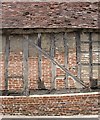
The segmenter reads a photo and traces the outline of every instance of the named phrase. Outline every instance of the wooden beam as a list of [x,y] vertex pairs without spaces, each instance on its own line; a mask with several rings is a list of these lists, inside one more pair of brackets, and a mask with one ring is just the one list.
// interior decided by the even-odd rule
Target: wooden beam
[[[2,37],[2,33],[0,36],[0,61],[2,61],[2,44],[3,46],[2,41],[3,43]],[[2,81],[2,77],[0,77],[0,84],[1,86]],[[0,64],[0,69],[2,75],[2,68]],[[2,95],[2,92],[0,91],[0,96]],[[1,91],[2,87],[0,86],[0,89]],[[0,30],[1,33],[3,31],[1,30]]]
[[[100,87],[100,73],[99,75],[100,71],[100,52],[98,55],[99,60],[98,58],[98,65],[99,63],[98,68],[98,83],[97,84],[99,89]],[[98,34],[98,41],[99,39],[98,46],[98,50],[100,46],[100,34]],[[100,1],[99,4],[100,6]],[[99,9],[100,9],[100,8],[99,7]]]
[[55,59],[50,56],[52,55],[47,54],[45,51],[40,48],[34,43],[33,43],[31,39],[29,39],[29,44],[33,47],[34,47],[38,50],[45,56],[49,59],[56,65],[58,66],[70,76],[77,82],[81,84],[79,85],[85,86],[83,87],[87,87],[82,80],[81,80],[75,76],[66,68],[61,65],[59,65],[61,64],[57,62],[54,60]]
[[[42,62],[41,64],[42,60],[42,55],[40,51],[38,49],[38,89],[46,89],[44,83],[44,81],[42,81]],[[37,43],[38,47],[42,49],[41,42],[41,33],[38,33]]]
[[[40,51],[38,51],[38,80],[40,83],[42,75],[42,70],[41,66],[42,56]],[[38,44],[38,47],[42,48],[41,47],[41,33],[38,33],[38,42],[37,40]]]
[[25,34],[23,35],[27,34],[26,35],[28,34],[32,34],[40,32],[41,33],[53,33],[51,32],[56,33],[69,32],[69,33],[77,31],[83,31],[85,33],[89,32],[93,32],[100,33],[100,29],[95,29],[87,28],[89,29],[85,28],[86,29],[78,28],[73,28],[75,29],[69,28],[46,28],[48,29],[44,28],[33,28],[35,29],[31,28],[23,28],[25,29],[21,28],[23,29],[19,28],[21,29],[17,28],[10,28],[12,29],[7,28],[3,28],[2,31],[3,32],[0,32],[2,34],[6,34],[7,33],[11,35],[15,35],[22,34],[20,35]]
[[8,78],[18,78],[23,79],[23,75],[19,76],[15,75],[10,75],[12,76],[8,76]]
[[[81,41],[81,43],[89,43],[89,41]],[[100,43],[100,41],[92,41],[92,43]]]
[[78,67],[77,68],[78,72],[77,75],[80,80],[81,78],[81,43],[80,36],[80,32],[78,32],[80,31],[76,32],[76,59]]
[[23,88],[23,94],[27,96],[29,95],[29,92],[28,83],[29,85],[28,80],[28,49],[29,51],[28,46],[28,36],[24,36],[23,43],[23,79],[24,83]]
[[92,58],[92,33],[89,33],[89,74],[90,86],[91,88],[95,87],[93,85],[94,80],[93,82],[93,66],[92,61],[93,63]]
[[[67,33],[63,33],[63,38],[64,44],[65,56],[65,67],[68,68],[68,46]],[[65,79],[65,87],[68,88],[68,74],[66,72]]]
[[[6,93],[8,90],[8,64],[9,60],[10,48],[10,40],[8,35],[7,34],[6,39],[5,52],[5,71],[4,69],[5,73],[5,87]],[[7,93],[5,94],[7,95]]]
[[[100,63],[92,63],[93,66],[100,66]],[[89,63],[81,63],[81,65],[89,66]]]
[[[22,95],[22,91],[10,90],[8,92],[8,96],[21,96]],[[5,91],[2,91],[4,95],[5,95]]]
[[[55,89],[55,83],[56,69],[56,65],[55,64],[51,62],[51,71],[52,75],[51,82],[51,89]],[[51,47],[50,54],[53,59],[54,59],[55,55],[55,38],[54,33],[52,33],[50,39],[51,37]]]

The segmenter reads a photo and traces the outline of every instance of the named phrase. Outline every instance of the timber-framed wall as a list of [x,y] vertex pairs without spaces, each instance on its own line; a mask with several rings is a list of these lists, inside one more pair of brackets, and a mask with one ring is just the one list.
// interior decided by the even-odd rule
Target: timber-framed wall
[[97,0],[89,1],[88,2],[83,0],[82,2],[78,1],[73,2],[72,0],[69,1],[65,0],[57,2],[58,0],[48,2],[40,0],[38,2],[34,1],[28,2],[6,2],[2,1],[2,24],[0,34],[1,34],[0,38],[0,76],[0,115],[7,115],[42,116],[56,116],[89,115],[99,115],[100,107],[99,103],[100,91],[100,60],[100,43],[99,6],[99,2]]
[[2,64],[2,71],[4,71],[2,74],[2,78],[1,91],[2,91],[4,95],[8,95],[8,93],[19,93],[25,95],[34,94],[34,90],[45,90],[47,91],[42,93],[49,93],[53,90],[68,89],[73,89],[90,88],[88,89],[94,88],[98,90],[100,85],[99,78],[99,52],[100,54],[99,46],[100,42],[99,37],[99,30],[91,29],[4,29],[3,32],[3,54],[1,64],[4,60],[4,64]]

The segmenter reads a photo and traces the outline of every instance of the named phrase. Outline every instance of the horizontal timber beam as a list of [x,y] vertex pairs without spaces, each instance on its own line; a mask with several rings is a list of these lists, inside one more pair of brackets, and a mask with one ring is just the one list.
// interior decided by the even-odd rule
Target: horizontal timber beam
[[3,28],[1,34],[8,34],[12,35],[15,34],[13,35],[18,34],[26,34],[41,33],[52,33],[52,32],[56,33],[63,32],[70,32],[81,31],[87,33],[87,32],[91,32],[100,33],[100,29],[85,28],[81,29],[83,28],[12,28],[8,29],[10,28],[5,28],[4,30]]
[[22,79],[23,78],[23,74],[22,76],[12,75],[7,77],[10,78],[17,78]]

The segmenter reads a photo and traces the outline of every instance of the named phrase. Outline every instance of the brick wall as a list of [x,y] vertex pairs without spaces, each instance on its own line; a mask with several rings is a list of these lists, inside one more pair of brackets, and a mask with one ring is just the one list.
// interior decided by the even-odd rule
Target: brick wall
[[23,115],[46,116],[55,116],[78,115],[99,115],[100,107],[99,100],[100,94],[95,92],[93,93],[82,93],[72,94],[54,95],[35,95],[26,97],[24,96],[15,96],[17,97],[12,96],[6,97],[8,96],[2,97],[0,97],[1,105],[0,113],[2,113],[4,115]]
[[[11,76],[20,76],[16,78],[12,77],[13,78],[9,77],[8,81],[8,89],[12,90],[15,89],[19,90],[23,88],[23,82],[21,77],[23,73],[22,72],[23,57],[22,59],[23,53],[22,42],[23,38],[22,35],[11,35],[10,38],[10,54],[8,66],[8,75]],[[38,54],[37,50],[29,46],[29,50],[28,69],[29,89],[37,89],[38,87],[37,80],[38,82]],[[67,39],[68,41],[68,67],[69,71],[73,73],[76,77],[77,76],[77,72],[76,53],[76,47],[75,34],[73,31],[72,33],[68,33]],[[49,89],[50,89],[51,85],[50,86],[52,76],[51,71],[52,71],[51,67],[51,63],[50,60],[43,56],[42,57],[42,79],[44,82],[46,88]],[[64,65],[64,58],[65,60],[64,51],[64,46],[62,33],[56,33],[55,36],[56,41],[55,42],[56,50],[55,59],[62,65]],[[64,78],[64,74],[65,74],[57,65],[56,67],[56,73],[57,77],[56,78],[55,85],[56,89],[64,88],[65,87]],[[4,73],[4,69],[5,43],[5,36],[3,36],[2,51],[2,59],[0,59],[1,73],[1,85],[0,89],[5,89],[5,85],[4,80],[5,80]],[[48,33],[43,33],[42,36],[42,47],[45,51],[49,53],[50,51],[50,34]],[[81,66],[82,74],[82,79],[85,83],[89,84],[89,66]],[[85,53],[81,54],[81,61],[85,63],[89,63],[89,53]],[[76,87],[76,83],[69,75],[68,81],[70,89],[71,88],[75,88]],[[93,77],[94,79],[98,79],[98,66],[94,66],[93,69]],[[99,58],[98,52],[94,53],[93,54],[93,62],[98,63],[98,56]],[[81,47],[81,49],[88,52],[89,50],[89,45],[85,44],[84,43]],[[81,35],[81,40],[84,41],[88,41],[88,35],[83,33]],[[37,42],[37,34],[33,34],[35,35],[30,35],[30,39],[31,37],[36,44]],[[93,50],[98,51],[99,51],[99,48],[98,43],[94,43],[93,46]],[[93,33],[93,41],[97,41],[98,39],[98,33]]]

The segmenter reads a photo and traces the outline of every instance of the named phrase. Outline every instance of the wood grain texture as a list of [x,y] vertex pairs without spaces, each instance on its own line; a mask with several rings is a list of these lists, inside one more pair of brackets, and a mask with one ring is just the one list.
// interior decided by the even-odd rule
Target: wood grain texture
[[[6,36],[6,40],[5,53],[5,71],[4,69],[5,73],[5,90],[8,91],[8,64],[9,60],[10,48],[10,40],[8,35]],[[7,94],[7,93],[6,92],[6,94]]]
[[23,88],[24,92],[23,90],[23,94],[27,96],[28,94],[29,96],[29,91],[28,86],[29,82],[28,84],[28,36],[24,36],[23,43],[23,79],[24,83]]

